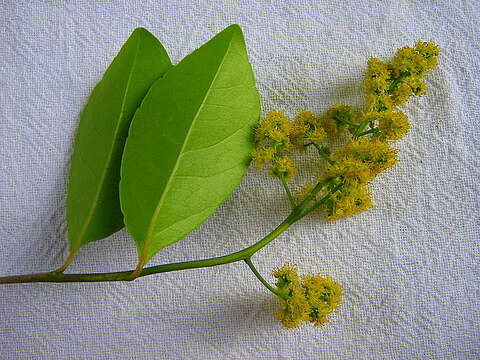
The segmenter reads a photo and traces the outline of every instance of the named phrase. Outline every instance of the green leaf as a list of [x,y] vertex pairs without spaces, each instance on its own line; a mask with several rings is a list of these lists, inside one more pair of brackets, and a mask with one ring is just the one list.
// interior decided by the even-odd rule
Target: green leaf
[[152,86],[134,117],[124,151],[121,170],[120,196],[126,226],[135,241],[140,258],[137,273],[154,254],[164,247],[178,241],[205,221],[230,194],[239,183],[249,164],[249,154],[253,147],[252,128],[258,119],[260,111],[260,101],[251,66],[248,61],[243,35],[239,25],[232,25],[181,61]]
[[76,135],[71,163],[67,202],[67,214],[68,234],[70,245],[70,260],[82,245],[108,236],[123,227],[123,215],[120,208],[118,185],[120,178],[121,159],[131,119],[151,85],[171,67],[171,62],[165,50],[159,41],[145,29],[137,28],[130,36],[106,71],[102,79],[93,90],[82,112]]

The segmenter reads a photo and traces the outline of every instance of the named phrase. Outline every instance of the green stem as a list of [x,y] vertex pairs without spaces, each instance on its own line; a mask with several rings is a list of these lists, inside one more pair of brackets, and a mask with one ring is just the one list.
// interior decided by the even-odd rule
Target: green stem
[[312,143],[317,150],[320,156],[321,157],[331,165],[334,166],[336,165],[336,162],[330,158],[330,157],[326,151],[318,144],[316,143]]
[[300,219],[306,216],[315,210],[320,206],[322,205],[336,193],[336,192],[345,184],[342,182],[338,184],[326,195],[312,206],[306,210],[302,212]]
[[370,134],[374,134],[379,132],[379,129],[377,128],[372,128],[368,130],[361,133],[356,136],[359,137]]
[[286,301],[286,297],[271,286],[261,275],[257,270],[253,264],[251,260],[251,258],[247,258],[244,260],[254,274],[266,288],[274,294],[285,299]]
[[56,271],[60,273],[63,273],[66,269],[71,263],[76,255],[77,251],[75,251],[70,253],[65,263],[58,269]]
[[[269,243],[290,227],[294,223],[299,219],[299,213],[295,209],[279,226],[266,236],[256,243],[244,249],[234,253],[223,256],[200,260],[172,263],[144,268],[139,275],[139,277],[160,273],[190,269],[208,267],[231,263],[247,259]],[[12,276],[0,277],[0,284],[17,283],[46,282],[62,283],[63,282],[94,282],[117,281],[131,281],[132,270],[118,272],[104,273],[78,274],[64,274],[56,270],[51,272]]]
[[[297,221],[304,217],[331,197],[339,188],[342,184],[340,184],[333,188],[331,192],[325,196],[311,207],[305,210],[308,206],[315,198],[317,194],[325,185],[321,183],[317,183],[313,190],[308,194],[302,202],[294,208],[288,217],[270,233],[256,243],[244,249],[234,253],[218,257],[200,260],[173,263],[154,266],[145,268],[140,272],[139,277],[168,272],[221,265],[249,259],[257,252],[264,247],[281,234]],[[132,281],[132,270],[118,272],[102,273],[80,274],[65,274],[57,270],[51,272],[0,277],[0,284],[46,282],[60,283],[69,282],[96,282],[119,281]]]
[[340,116],[336,115],[332,118],[336,121],[337,125],[347,125],[352,127],[357,128],[359,125],[360,124],[352,122],[349,120],[345,119],[345,116]]
[[310,203],[316,199],[316,195],[322,190],[325,185],[325,184],[320,182],[315,185],[315,186],[305,198],[302,202],[302,203],[297,206],[297,209],[300,215],[300,219],[306,215],[302,215],[302,214],[304,210]]
[[358,134],[360,134],[364,131],[366,127],[369,123],[371,121],[367,120],[362,122],[361,122],[353,134],[353,136],[357,138],[357,137],[361,136]]
[[407,72],[403,72],[395,79],[394,79],[387,90],[387,92],[391,94],[392,93],[396,90],[403,81],[404,79],[410,75],[410,72],[406,71]]
[[290,204],[293,210],[296,206],[296,203],[294,198],[291,192],[285,179],[285,176],[281,175],[279,177],[284,188],[287,194]]

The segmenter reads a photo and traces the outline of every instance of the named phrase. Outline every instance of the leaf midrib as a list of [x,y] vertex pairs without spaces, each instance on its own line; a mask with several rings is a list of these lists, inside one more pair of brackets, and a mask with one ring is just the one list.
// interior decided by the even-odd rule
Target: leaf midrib
[[233,40],[233,34],[223,57],[214,76],[201,104],[198,109],[185,138],[173,169],[166,184],[163,192],[152,216],[147,232],[141,257],[139,262],[146,261],[147,256],[148,248],[152,239],[156,235],[152,235],[154,226],[158,217],[159,212],[162,207],[165,200],[166,195],[171,185],[173,178],[175,178],[178,167],[181,161],[181,158],[184,153],[184,150],[189,139],[192,130],[198,118],[200,113],[204,106],[207,98],[208,98],[211,91],[219,73],[230,50],[231,45]]
[[[140,46],[141,42],[141,38],[140,35],[138,40],[134,58],[129,76],[127,82],[125,89],[124,95],[122,101],[122,105],[118,116],[113,138],[107,160],[104,164],[109,164],[112,158],[113,154],[113,150],[115,146],[116,141],[116,137],[118,133],[120,127],[121,119],[123,115],[125,107],[127,95],[130,87],[131,81],[134,71],[136,64]],[[98,202],[102,188],[103,188],[106,176],[109,166],[105,166],[100,179],[95,195],[94,199],[87,215],[87,217],[79,235],[75,243],[74,244],[73,248],[79,247],[87,230],[88,226],[91,222],[95,209],[97,208]]]

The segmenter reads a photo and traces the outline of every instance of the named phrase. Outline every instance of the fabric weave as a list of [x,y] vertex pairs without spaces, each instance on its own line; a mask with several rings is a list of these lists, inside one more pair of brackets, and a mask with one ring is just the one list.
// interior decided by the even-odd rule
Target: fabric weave
[[[374,209],[344,220],[329,223],[315,213],[296,225],[252,259],[260,271],[273,284],[272,270],[288,261],[297,264],[301,273],[329,274],[344,286],[344,302],[328,324],[320,328],[306,326],[296,330],[283,330],[273,315],[279,305],[242,262],[214,268],[155,275],[130,283],[1,285],[0,290],[0,359],[480,359],[480,254],[479,189],[480,47],[480,3],[476,1],[286,1],[170,1],[138,0],[105,2],[4,0],[0,2],[0,264],[0,276],[51,270],[61,265],[67,255],[65,197],[71,147],[80,111],[93,87],[134,27],[144,26],[160,39],[175,63],[232,22],[242,26],[265,112],[279,109],[293,116],[300,108],[321,113],[334,103],[362,104],[361,81],[369,57],[390,58],[399,46],[413,46],[417,40],[435,41],[442,49],[439,66],[427,78],[427,95],[412,100],[403,107],[413,126],[408,136],[394,145],[399,151],[399,164],[379,176],[372,187]],[[227,254],[248,246],[274,228],[288,214],[288,203],[279,183],[252,168],[239,187],[212,217],[184,240],[161,251],[150,263],[155,264]],[[67,272],[89,272],[134,269],[137,250],[124,229],[109,238],[83,247]],[[305,162],[297,177],[299,189],[316,165],[313,153]]]

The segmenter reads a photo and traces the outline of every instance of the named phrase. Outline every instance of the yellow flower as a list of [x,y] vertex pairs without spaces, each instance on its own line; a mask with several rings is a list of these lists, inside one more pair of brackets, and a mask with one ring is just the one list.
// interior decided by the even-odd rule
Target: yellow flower
[[319,275],[311,275],[302,277],[302,285],[304,289],[306,297],[311,309],[309,315],[309,321],[313,323],[316,326],[320,326],[328,321],[328,317],[340,304],[342,296],[342,287],[329,276],[323,277]]
[[289,118],[282,112],[275,111],[267,114],[260,122],[257,127],[256,132],[256,139],[261,140],[265,138],[270,138],[271,133],[277,131],[284,134],[289,134],[291,127]]
[[[413,79],[409,78],[411,79],[407,79],[402,82],[400,82],[398,86],[390,93],[391,102],[393,105],[398,106],[404,104],[414,92],[411,85]],[[417,94],[420,95],[420,93]]]
[[432,42],[418,41],[415,46],[415,50],[424,57],[424,58],[426,62],[426,66],[428,70],[435,68],[438,63],[438,57],[440,52],[439,48],[436,44]]
[[296,168],[294,162],[289,156],[285,155],[274,160],[270,168],[270,175],[274,177],[283,177],[287,182],[290,181],[291,177],[296,174]]
[[321,120],[321,124],[325,131],[327,135],[332,137],[337,136],[343,133],[345,129],[348,122],[354,122],[355,114],[351,107],[340,103],[337,103],[328,109],[325,115]]
[[261,148],[257,148],[252,151],[252,157],[256,163],[257,169],[262,169],[265,165],[268,162],[272,160],[275,154],[275,150],[273,148],[269,147],[259,147]]
[[288,152],[292,150],[292,145],[290,141],[290,135],[292,128],[289,118],[282,112],[270,112],[267,116],[262,119],[257,126],[255,136],[257,147],[270,147],[274,148],[276,152]]
[[343,217],[352,216],[371,208],[372,202],[367,189],[366,186],[359,183],[350,183],[343,186],[324,204],[323,209],[328,220],[336,220]]
[[388,94],[367,94],[366,99],[366,107],[367,111],[374,111],[378,112],[381,111],[385,111],[391,109],[394,105],[390,95]]
[[406,135],[409,130],[410,126],[407,116],[402,112],[385,112],[379,120],[379,126],[378,124],[379,132],[379,137],[388,140],[398,140],[402,138]]
[[299,277],[296,266],[287,263],[281,268],[275,271],[274,275],[277,279],[276,283],[279,294],[278,299],[282,303],[282,308],[277,312],[276,316],[282,323],[285,328],[294,328],[298,326],[303,322],[310,322],[319,327],[328,321],[328,316],[337,308],[341,301],[342,293],[342,287],[328,276],[324,277],[318,275]]
[[388,65],[389,64],[382,61],[377,58],[370,58],[367,63],[367,69],[364,76],[364,81],[363,86],[367,93],[379,93],[383,92],[387,90],[390,84],[390,73]]
[[322,141],[326,136],[325,130],[321,127],[320,122],[320,117],[312,112],[301,110],[296,117],[291,134],[291,141],[301,150],[303,150],[305,144],[305,140],[307,140],[307,143],[318,143]]
[[367,111],[383,111],[390,110],[395,106],[405,103],[411,95],[421,95],[425,92],[426,86],[422,79],[428,71],[432,69],[437,65],[439,52],[438,48],[433,42],[428,43],[420,41],[416,44],[414,48],[408,47],[402,48],[398,50],[394,58],[389,62],[383,62],[375,58],[369,59],[367,70],[364,77],[363,87],[366,94],[366,105]]
[[320,120],[319,116],[309,111],[304,110],[300,110],[298,115],[297,115],[295,119],[295,123],[303,125],[307,125],[309,127],[316,128],[319,124]]
[[319,143],[326,138],[326,133],[324,129],[320,127],[318,127],[313,130],[307,133],[305,137],[305,139],[309,142],[315,143]]
[[363,161],[353,158],[343,158],[338,161],[335,165],[329,166],[320,180],[322,182],[329,182],[334,181],[335,183],[337,179],[347,184],[356,183],[362,184],[366,183],[371,180],[375,176],[372,176],[369,166],[363,163]]
[[403,73],[407,73],[411,76],[422,76],[427,69],[427,63],[426,59],[413,48],[406,47],[398,50],[394,58],[391,63],[394,76],[399,76]]
[[395,165],[396,159],[396,150],[394,149],[387,143],[378,139],[374,139],[370,140],[365,138],[359,138],[346,146],[337,150],[334,155],[334,159],[354,159],[362,161],[370,170],[372,178],[381,172]]

